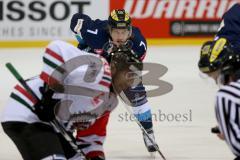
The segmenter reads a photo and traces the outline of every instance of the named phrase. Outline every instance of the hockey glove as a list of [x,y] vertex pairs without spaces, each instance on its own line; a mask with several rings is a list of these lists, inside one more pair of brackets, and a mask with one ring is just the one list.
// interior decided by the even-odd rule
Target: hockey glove
[[35,107],[35,112],[39,119],[43,121],[48,122],[52,121],[55,117],[54,110],[55,105],[59,102],[59,99],[53,99],[52,97],[54,93],[54,91],[49,88],[45,83],[44,86],[39,88],[39,90],[42,95],[42,97],[40,101],[36,103],[34,107]]
[[216,126],[212,128],[211,127],[211,132],[215,134],[219,134],[220,132],[219,128],[220,127]]

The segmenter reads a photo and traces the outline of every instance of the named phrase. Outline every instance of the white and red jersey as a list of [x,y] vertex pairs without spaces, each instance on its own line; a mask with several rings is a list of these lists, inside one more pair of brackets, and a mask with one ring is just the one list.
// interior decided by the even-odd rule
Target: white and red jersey
[[[11,121],[32,123],[41,121],[39,119],[29,108],[33,107],[36,102],[36,101],[31,94],[24,89],[21,85],[16,85],[9,98],[6,106],[4,109],[1,121],[4,122]],[[43,82],[38,76],[33,78],[32,78],[27,81],[26,81],[29,87],[30,86],[34,93],[40,98],[41,98],[41,94],[39,90],[39,87],[43,86]]]
[[[107,61],[98,55],[88,53],[80,50],[72,45],[62,41],[54,41],[48,45],[43,56],[43,61],[44,63],[42,72],[39,76],[29,79],[26,81],[29,86],[40,99],[42,98],[42,94],[38,89],[47,83],[50,87],[56,84],[62,84],[65,92],[55,92],[53,98],[61,99],[61,101],[71,101],[71,105],[66,106],[62,105],[56,114],[57,117],[66,124],[69,120],[72,114],[84,113],[89,112],[97,115],[95,123],[87,129],[77,133],[78,143],[83,144],[87,143],[91,145],[83,149],[87,157],[98,155],[104,155],[103,148],[103,144],[106,134],[106,127],[108,120],[110,111],[117,106],[117,99],[114,94],[110,93],[111,77],[110,67]],[[16,85],[9,99],[1,120],[3,122],[15,121],[31,123],[42,121],[28,108],[34,107],[36,101],[27,90],[19,85]]]
[[[111,74],[108,62],[103,58],[97,55],[88,53],[80,50],[72,45],[62,41],[52,41],[47,47],[43,56],[43,61],[44,63],[42,73],[38,76],[30,79],[26,81],[30,87],[41,100],[42,95],[38,89],[45,83],[51,86],[55,83],[61,83],[64,87],[64,92],[60,93],[54,93],[53,98],[57,98],[63,100],[70,100],[73,102],[69,108],[70,114],[85,113],[94,110],[100,106],[106,106],[100,112],[98,108],[98,114],[104,114],[105,111],[109,111],[116,106],[117,103],[112,103],[113,99],[112,94],[110,94]],[[36,115],[28,107],[33,107],[36,102],[29,92],[19,85],[16,85],[12,93],[5,109],[3,113],[2,122],[9,121],[19,121],[31,123],[40,121]],[[111,98],[111,105],[109,102]]]

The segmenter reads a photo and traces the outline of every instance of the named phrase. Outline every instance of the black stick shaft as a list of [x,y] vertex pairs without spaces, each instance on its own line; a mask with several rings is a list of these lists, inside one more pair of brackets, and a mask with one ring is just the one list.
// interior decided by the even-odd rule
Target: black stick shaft
[[35,100],[39,101],[39,98],[37,96],[27,84],[19,73],[14,67],[11,63],[6,63],[6,66],[8,69],[12,74],[20,83],[29,93],[30,91],[30,93],[35,99]]
[[[156,150],[162,158],[164,160],[166,160],[165,156],[163,154],[160,150],[158,146],[156,145],[147,132],[141,124],[137,119],[135,116],[133,118],[134,120],[140,128],[145,135],[146,135],[149,140],[153,145]],[[131,115],[134,115],[130,108],[126,105],[124,105],[124,106]],[[120,98],[121,101],[122,99],[123,103],[124,104],[125,104],[123,99],[123,96],[120,94],[122,93],[118,94]]]

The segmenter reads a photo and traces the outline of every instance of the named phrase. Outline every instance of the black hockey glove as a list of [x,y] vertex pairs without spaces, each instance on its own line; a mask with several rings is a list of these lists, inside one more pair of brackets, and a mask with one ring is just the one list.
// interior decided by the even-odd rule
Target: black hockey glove
[[42,97],[40,101],[36,103],[34,107],[35,107],[35,112],[39,119],[43,121],[48,122],[52,121],[55,117],[54,110],[55,105],[59,102],[59,99],[53,99],[52,97],[54,93],[54,91],[49,88],[45,83],[44,86],[39,88],[39,90],[42,95]]
[[217,126],[212,128],[211,129],[211,133],[218,134],[220,133],[219,127]]

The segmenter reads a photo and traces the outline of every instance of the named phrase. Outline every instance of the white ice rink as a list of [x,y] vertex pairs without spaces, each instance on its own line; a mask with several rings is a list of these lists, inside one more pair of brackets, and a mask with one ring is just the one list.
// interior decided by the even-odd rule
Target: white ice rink
[[[233,156],[226,145],[224,141],[219,140],[216,136],[210,133],[210,128],[216,125],[214,110],[214,96],[217,88],[210,83],[207,83],[199,77],[199,73],[197,67],[197,63],[200,47],[198,46],[183,46],[181,47],[168,46],[164,47],[149,47],[145,62],[153,62],[165,65],[170,70],[160,79],[170,82],[175,88],[169,93],[160,97],[150,98],[149,101],[152,107],[152,113],[157,115],[157,119],[154,122],[155,135],[160,148],[168,160],[232,160]],[[119,105],[115,111],[111,115],[105,147],[106,156],[108,160],[148,160],[149,156],[145,148],[140,130],[135,122],[123,121],[121,117],[126,111],[123,105]],[[38,49],[0,49],[0,63],[0,111],[2,110],[13,87],[17,82],[4,66],[6,62],[12,62],[25,78],[37,75],[40,71],[42,67],[42,61],[41,56],[44,50],[44,48]],[[16,148],[8,137],[3,132],[0,128],[0,160],[22,160]],[[163,113],[168,115],[170,120],[172,120],[171,116],[178,114],[188,116],[187,122],[177,121],[159,120],[159,110]]]

